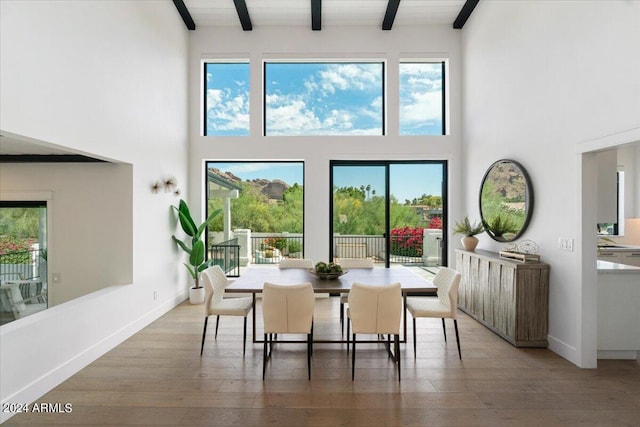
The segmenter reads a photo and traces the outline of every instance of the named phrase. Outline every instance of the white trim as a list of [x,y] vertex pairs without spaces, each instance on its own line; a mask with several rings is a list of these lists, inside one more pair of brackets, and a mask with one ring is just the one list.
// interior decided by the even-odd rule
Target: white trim
[[634,128],[611,134],[589,140],[583,141],[576,144],[576,153],[583,153],[602,150],[625,144],[636,142],[640,142],[640,127]]
[[[181,291],[160,305],[145,313],[135,320],[61,364],[9,396],[5,396],[1,403],[18,402],[31,403],[63,382],[79,371],[141,330],[188,298],[188,291]],[[93,300],[100,294],[113,291],[126,285],[118,285],[87,295],[25,318],[10,323],[0,327],[0,338],[7,333],[13,333],[25,326],[29,326],[36,321],[41,321],[43,317],[51,317],[54,322],[53,317],[57,317],[60,312],[72,309],[76,311],[78,304]],[[0,416],[0,424],[11,418],[15,414],[2,412]]]

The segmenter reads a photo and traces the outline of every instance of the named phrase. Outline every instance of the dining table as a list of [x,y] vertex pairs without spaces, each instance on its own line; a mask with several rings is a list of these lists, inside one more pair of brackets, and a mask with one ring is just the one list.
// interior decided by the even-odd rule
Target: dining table
[[[412,294],[427,295],[436,295],[437,288],[432,282],[403,266],[394,266],[389,268],[377,267],[370,269],[353,269],[345,270],[341,276],[331,279],[321,278],[311,270],[294,268],[290,269],[280,269],[276,267],[249,267],[232,283],[226,288],[226,292],[233,293],[251,293],[253,298],[253,343],[264,342],[256,338],[256,302],[257,294],[261,293],[265,282],[281,285],[311,283],[315,293],[348,293],[355,282],[370,285],[385,285],[395,283],[400,283],[403,296],[403,332],[400,342],[406,342],[407,331],[406,300],[407,296]],[[328,339],[319,340],[314,338],[314,343],[348,343],[345,339],[332,340]],[[381,342],[378,340],[370,340],[365,342]]]

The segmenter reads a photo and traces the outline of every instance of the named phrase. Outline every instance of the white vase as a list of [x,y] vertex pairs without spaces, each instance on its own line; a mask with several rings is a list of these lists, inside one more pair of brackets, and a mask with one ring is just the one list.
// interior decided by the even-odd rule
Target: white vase
[[475,236],[466,236],[461,239],[461,242],[465,250],[470,251],[474,251],[479,241]]
[[193,286],[190,290],[189,295],[189,299],[191,304],[200,304],[204,303],[205,297],[205,291],[204,287],[194,288]]

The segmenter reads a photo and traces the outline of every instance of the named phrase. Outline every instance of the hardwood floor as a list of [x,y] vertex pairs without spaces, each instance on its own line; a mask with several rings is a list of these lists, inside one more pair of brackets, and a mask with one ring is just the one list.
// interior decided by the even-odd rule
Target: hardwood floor
[[[546,349],[516,349],[461,312],[459,322],[463,360],[458,359],[453,324],[447,321],[448,343],[444,343],[440,319],[418,319],[418,357],[414,360],[411,340],[402,347],[402,382],[398,382],[395,367],[380,344],[358,345],[355,381],[351,382],[350,359],[343,344],[319,344],[314,347],[311,382],[307,380],[305,344],[283,344],[275,348],[267,370],[266,381],[262,381],[262,345],[248,343],[246,358],[242,358],[242,318],[222,317],[218,337],[214,340],[215,319],[211,318],[203,357],[199,356],[203,321],[203,307],[185,304],[179,306],[38,400],[37,403],[72,404],[70,413],[37,413],[19,414],[7,421],[6,425],[36,424],[54,426],[88,425],[209,426],[368,426],[640,426],[640,364],[636,361],[600,361],[598,370],[580,369]],[[315,333],[317,337],[339,337],[338,297],[316,300]],[[262,316],[258,307],[258,323]]]

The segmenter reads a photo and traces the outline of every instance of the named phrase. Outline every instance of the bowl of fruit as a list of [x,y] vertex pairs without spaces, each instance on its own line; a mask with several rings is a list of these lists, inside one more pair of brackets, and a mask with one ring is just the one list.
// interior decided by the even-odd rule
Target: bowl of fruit
[[328,263],[323,262],[319,262],[315,264],[315,268],[310,270],[311,273],[317,277],[323,279],[336,279],[346,273],[347,271],[343,270],[341,266],[332,262]]

